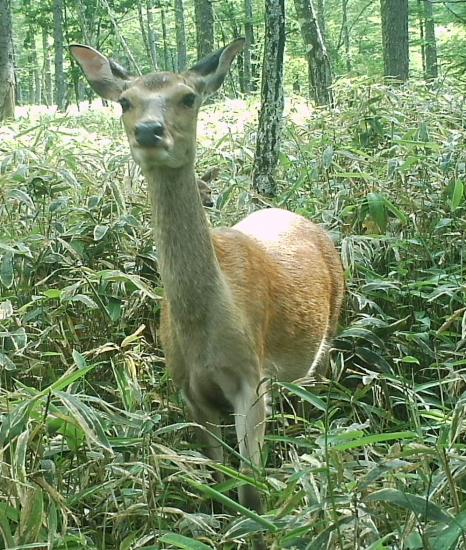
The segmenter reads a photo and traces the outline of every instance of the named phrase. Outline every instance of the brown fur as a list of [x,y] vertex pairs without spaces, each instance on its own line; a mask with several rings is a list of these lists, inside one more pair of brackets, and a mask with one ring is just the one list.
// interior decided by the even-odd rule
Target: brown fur
[[[72,51],[90,81],[110,99],[121,98],[131,102],[131,109],[122,116],[135,161],[140,163],[147,182],[152,207],[154,231],[160,257],[160,267],[165,293],[160,329],[167,365],[177,386],[182,389],[194,419],[201,425],[200,435],[212,460],[222,461],[222,448],[219,442],[221,414],[233,410],[243,470],[260,466],[265,424],[265,403],[261,383],[265,376],[290,381],[314,373],[325,360],[326,350],[336,330],[344,289],[343,273],[339,257],[330,238],[322,229],[303,217],[284,210],[272,209],[256,212],[232,228],[211,231],[202,208],[194,167],[197,113],[203,97],[217,89],[243,43],[238,40],[182,75],[159,74],[123,83],[116,77],[112,88],[104,57],[93,49],[73,45]],[[165,132],[153,147],[140,147],[135,129],[138,123],[153,121],[162,124]],[[259,512],[263,509],[255,487],[245,485],[240,488],[240,502]],[[183,103],[187,93],[196,94],[196,102],[190,109]],[[97,85],[100,73],[106,86]]]

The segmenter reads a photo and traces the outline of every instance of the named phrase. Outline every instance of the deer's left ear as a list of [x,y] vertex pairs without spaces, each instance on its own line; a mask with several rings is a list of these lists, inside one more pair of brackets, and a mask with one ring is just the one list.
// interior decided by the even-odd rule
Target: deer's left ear
[[237,55],[244,47],[245,38],[239,38],[228,45],[213,53],[201,60],[187,71],[187,76],[195,76],[203,95],[207,96],[218,90],[224,81],[233,61]]
[[130,78],[125,69],[113,61],[108,59],[98,51],[91,47],[78,44],[74,44],[69,46],[71,53],[78,63],[83,71],[89,83],[96,93],[106,99],[117,101]]

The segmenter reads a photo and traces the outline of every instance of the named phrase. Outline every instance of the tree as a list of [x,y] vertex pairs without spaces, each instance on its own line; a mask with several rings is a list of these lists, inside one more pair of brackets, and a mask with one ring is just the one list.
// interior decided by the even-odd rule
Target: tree
[[175,27],[177,51],[177,69],[179,72],[184,71],[187,67],[187,47],[186,42],[185,19],[183,0],[174,0],[175,23]]
[[214,50],[214,16],[212,0],[194,0],[195,16],[198,60],[205,57]]
[[270,196],[275,195],[276,191],[275,172],[278,161],[281,137],[282,119],[284,103],[283,90],[283,61],[285,42],[285,11],[284,0],[265,0],[265,38],[262,75],[261,104],[253,172],[253,186],[258,192]]
[[306,53],[306,57],[308,65],[308,74],[310,95],[318,105],[329,104],[332,102],[331,88],[332,80],[330,61],[318,22],[317,13],[314,7],[312,0],[294,0],[295,7],[299,22]]
[[244,24],[245,42],[243,53],[243,72],[244,92],[252,91],[256,89],[255,82],[253,79],[253,56],[252,49],[254,45],[253,9],[252,4],[252,0],[244,0],[244,14],[245,20]]
[[46,25],[41,27],[42,41],[42,53],[43,57],[42,76],[42,82],[43,100],[48,107],[52,104],[53,90],[51,64],[49,53],[48,36]]
[[402,81],[407,81],[409,74],[409,52],[408,29],[408,0],[381,0],[382,43],[383,45],[384,75],[387,77],[392,77]]
[[158,61],[159,57],[157,51],[157,37],[156,33],[154,29],[154,22],[152,12],[152,0],[146,0],[147,31],[147,37],[148,45],[153,66],[154,70],[158,70],[159,63]]
[[59,110],[64,109],[65,101],[65,88],[63,64],[64,53],[63,20],[63,0],[54,0],[53,10],[54,30],[54,41],[55,63],[55,102]]
[[348,11],[347,9],[349,0],[342,0],[342,11],[341,34],[341,39],[344,46],[345,54],[345,63],[347,72],[351,71],[350,46],[350,41],[348,23]]
[[426,80],[431,80],[438,77],[438,70],[437,49],[435,33],[435,26],[433,12],[433,6],[431,0],[423,0],[424,10],[424,27],[425,39],[424,52],[425,60],[424,58],[425,74]]
[[10,118],[14,118],[15,98],[15,83],[12,42],[12,25],[10,0],[0,0],[0,121]]

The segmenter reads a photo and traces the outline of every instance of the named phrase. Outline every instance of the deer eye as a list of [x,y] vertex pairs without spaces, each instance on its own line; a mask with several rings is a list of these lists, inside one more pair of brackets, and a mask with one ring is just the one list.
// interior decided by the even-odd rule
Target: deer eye
[[122,98],[118,100],[118,102],[121,106],[122,108],[122,112],[124,113],[130,109],[131,107],[132,106],[130,101],[126,98]]
[[182,99],[182,104],[187,107],[190,108],[192,108],[193,107],[196,100],[196,94],[192,93],[187,93],[189,94],[185,94]]

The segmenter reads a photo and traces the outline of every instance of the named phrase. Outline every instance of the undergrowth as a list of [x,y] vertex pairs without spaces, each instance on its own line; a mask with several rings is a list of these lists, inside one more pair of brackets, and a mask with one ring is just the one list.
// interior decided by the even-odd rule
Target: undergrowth
[[[465,282],[466,224],[466,126],[464,93],[449,82],[430,88],[417,83],[391,90],[376,82],[355,80],[338,83],[336,110],[312,110],[296,98],[288,103],[278,181],[279,195],[272,201],[257,196],[250,187],[257,102],[232,101],[205,108],[200,126],[199,171],[218,165],[221,174],[214,186],[217,207],[208,212],[214,225],[233,223],[249,211],[272,203],[298,212],[326,226],[341,249],[349,287],[341,331],[334,344],[329,382],[316,388],[276,384],[266,444],[266,468],[253,479],[237,474],[238,458],[229,429],[225,432],[226,465],[211,465],[192,439],[193,428],[165,371],[157,333],[161,286],[157,269],[157,251],[151,238],[148,202],[140,174],[131,162],[123,132],[114,112],[98,109],[74,116],[43,114],[33,123],[26,118],[0,130],[0,548],[108,549],[165,548],[247,548],[255,531],[263,530],[271,549],[443,549],[466,548],[465,460],[466,288]],[[234,490],[245,481],[257,485],[268,505],[263,518],[238,506]],[[216,486],[212,473],[221,467],[227,481]]]

